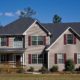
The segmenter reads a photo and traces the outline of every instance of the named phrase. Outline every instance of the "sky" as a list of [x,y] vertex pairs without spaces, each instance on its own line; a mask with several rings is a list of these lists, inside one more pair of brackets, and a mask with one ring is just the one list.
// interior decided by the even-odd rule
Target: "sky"
[[61,18],[62,16],[62,22],[80,22],[80,0],[0,0],[0,25],[6,25],[15,20],[19,18],[20,11],[24,9],[24,8],[31,7],[35,12],[36,10],[36,14],[37,15],[33,16],[39,20],[41,21],[39,22],[46,23],[51,23],[52,21],[53,16],[56,14],[58,14]]

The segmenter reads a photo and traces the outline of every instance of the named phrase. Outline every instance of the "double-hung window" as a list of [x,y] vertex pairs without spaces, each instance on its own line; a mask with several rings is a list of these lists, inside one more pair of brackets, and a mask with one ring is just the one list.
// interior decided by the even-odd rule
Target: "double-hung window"
[[67,44],[73,44],[74,37],[73,39],[74,36],[71,34],[67,34]]
[[59,53],[58,55],[57,53],[57,63],[61,64],[64,63],[64,54]]
[[43,63],[43,59],[44,59],[42,54],[28,54],[32,56],[28,56],[29,58],[28,59],[30,60],[27,60],[31,63],[28,64],[42,64]]
[[44,37],[42,36],[32,36],[32,45],[43,45],[44,43]]
[[72,34],[64,34],[64,42],[65,46],[67,44],[76,44],[76,37]]
[[77,63],[80,64],[80,53],[78,53],[77,56]]

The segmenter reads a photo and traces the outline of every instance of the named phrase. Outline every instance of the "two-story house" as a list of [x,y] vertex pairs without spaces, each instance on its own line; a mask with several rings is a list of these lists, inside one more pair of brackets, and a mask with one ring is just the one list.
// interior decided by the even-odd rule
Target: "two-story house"
[[68,59],[72,59],[77,67],[79,67],[80,61],[80,40],[79,42],[80,36],[80,23],[60,23],[56,24],[50,23],[45,23],[45,24],[38,22],[38,21],[31,18],[21,18],[7,25],[2,28],[0,28],[0,63],[2,66],[4,62],[5,63],[9,64],[13,67],[18,67],[16,66],[22,65],[28,68],[27,69],[31,68],[29,67],[34,67],[35,70],[38,70],[43,66],[47,67],[49,70],[53,65],[57,65],[59,67],[59,71],[63,70],[64,68],[65,61]]

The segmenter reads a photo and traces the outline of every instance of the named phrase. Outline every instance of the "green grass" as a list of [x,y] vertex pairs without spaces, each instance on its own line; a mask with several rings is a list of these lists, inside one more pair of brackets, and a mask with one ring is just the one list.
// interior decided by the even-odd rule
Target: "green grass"
[[51,74],[33,74],[35,75],[29,74],[0,74],[0,80],[80,80],[80,74],[58,74],[60,75],[56,74],[57,75]]

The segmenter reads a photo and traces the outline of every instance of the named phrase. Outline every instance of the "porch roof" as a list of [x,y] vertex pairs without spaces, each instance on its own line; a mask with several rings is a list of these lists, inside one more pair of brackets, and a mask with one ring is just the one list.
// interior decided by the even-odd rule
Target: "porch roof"
[[26,48],[0,48],[0,53],[23,53],[24,52]]

